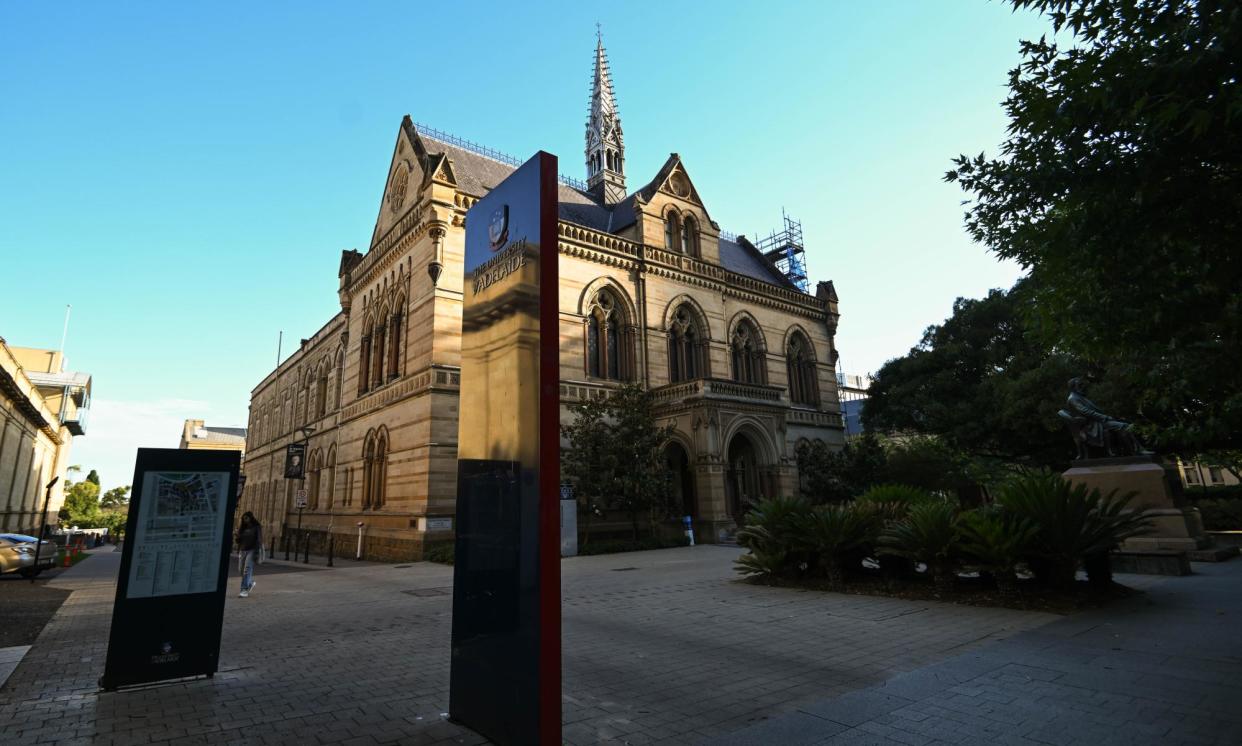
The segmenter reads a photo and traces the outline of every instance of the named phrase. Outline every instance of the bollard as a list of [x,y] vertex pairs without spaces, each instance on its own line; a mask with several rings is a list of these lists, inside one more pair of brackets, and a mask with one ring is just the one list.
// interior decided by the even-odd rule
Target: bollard
[[284,547],[284,560],[288,562],[290,558],[289,535],[286,533],[282,533],[281,537]]
[[334,557],[334,537],[330,537],[328,545],[327,564],[328,567],[333,567],[334,565],[333,561]]
[[309,559],[309,542],[310,538],[308,532],[304,534],[304,548],[303,563],[308,565]]
[[271,559],[275,559],[276,549],[276,538],[273,536],[270,543],[270,550],[267,556]]

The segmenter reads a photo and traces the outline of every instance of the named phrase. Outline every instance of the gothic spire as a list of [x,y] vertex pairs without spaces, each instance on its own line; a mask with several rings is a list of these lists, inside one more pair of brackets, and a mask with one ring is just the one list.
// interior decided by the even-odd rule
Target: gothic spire
[[586,131],[586,161],[589,190],[607,204],[615,204],[625,197],[624,171],[624,146],[620,119],[618,113],[607,57],[602,41],[602,36],[597,25],[597,43],[595,54],[591,100]]

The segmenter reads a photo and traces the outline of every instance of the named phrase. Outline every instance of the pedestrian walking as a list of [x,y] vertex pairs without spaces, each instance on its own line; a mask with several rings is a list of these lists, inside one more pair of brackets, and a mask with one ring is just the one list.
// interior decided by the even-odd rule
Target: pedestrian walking
[[260,562],[260,554],[262,550],[262,536],[261,527],[251,512],[247,511],[242,517],[236,540],[241,555],[240,560],[242,574],[241,585],[239,596],[243,598],[248,597],[255,585],[253,577],[255,563]]

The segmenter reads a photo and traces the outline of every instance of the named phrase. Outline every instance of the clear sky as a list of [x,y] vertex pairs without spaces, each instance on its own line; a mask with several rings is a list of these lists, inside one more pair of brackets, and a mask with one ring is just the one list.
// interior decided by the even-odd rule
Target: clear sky
[[183,419],[197,416],[219,426],[246,426],[249,391],[276,363],[278,331],[284,330],[286,355],[338,310],[336,272],[342,248],[367,248],[401,115],[523,158],[541,147],[560,156],[562,172],[583,178],[583,139],[596,23],[602,23],[626,138],[629,187],[649,180],[672,150],[680,153],[713,218],[726,230],[754,236],[780,227],[782,207],[803,222],[811,280],[834,280],[842,301],[838,343],[846,372],[866,373],[908,350],[926,326],[946,318],[955,298],[1010,285],[1019,274],[964,236],[960,190],[940,180],[954,154],[994,150],[1004,135],[1005,74],[1018,62],[1018,40],[1046,33],[1049,24],[994,0],[916,0],[904,2],[710,3],[256,3],[0,3],[0,335],[14,346],[57,347],[67,303],[73,306],[66,348],[70,367],[94,374],[95,400],[87,437],[75,439],[72,461],[100,471],[104,488],[129,483],[137,446],[176,447]]

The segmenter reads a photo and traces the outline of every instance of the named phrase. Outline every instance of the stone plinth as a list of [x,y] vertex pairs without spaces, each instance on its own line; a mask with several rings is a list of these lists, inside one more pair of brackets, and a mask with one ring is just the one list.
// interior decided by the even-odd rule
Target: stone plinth
[[1076,460],[1071,468],[1063,473],[1063,477],[1074,484],[1083,484],[1089,489],[1098,488],[1104,496],[1116,489],[1120,494],[1137,493],[1130,503],[1132,509],[1142,510],[1151,522],[1152,532],[1146,535],[1129,539],[1122,545],[1124,550],[1170,550],[1191,551],[1205,547],[1207,543],[1199,511],[1186,504],[1179,479],[1175,472],[1150,456]]

